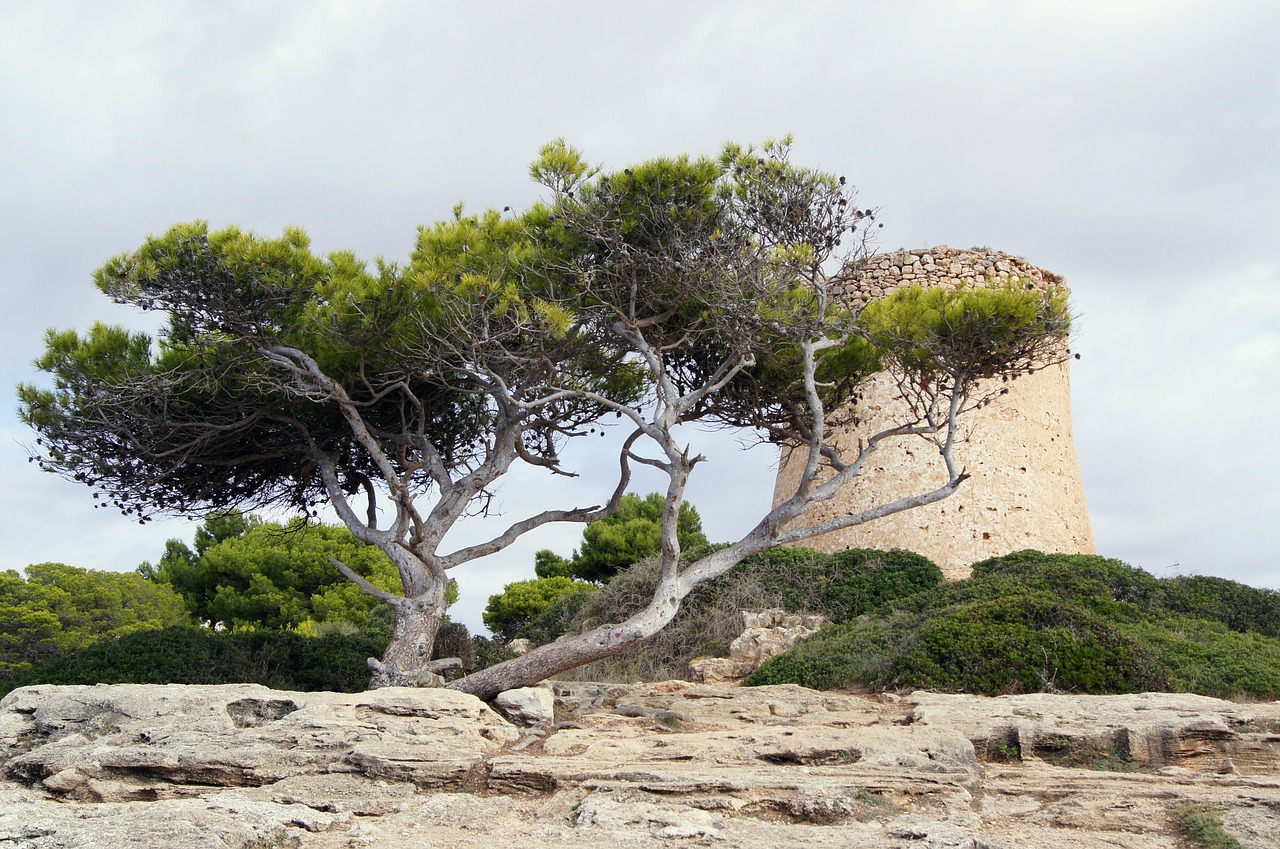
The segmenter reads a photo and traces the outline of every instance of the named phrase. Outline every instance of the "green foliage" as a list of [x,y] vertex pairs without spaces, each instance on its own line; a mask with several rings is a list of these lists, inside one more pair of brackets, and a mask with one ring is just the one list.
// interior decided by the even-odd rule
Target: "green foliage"
[[[868,615],[825,631],[762,666],[747,683],[796,683],[819,688],[870,687],[926,687],[994,694],[1044,690],[1098,693],[1172,689],[1225,697],[1273,698],[1280,693],[1280,642],[1259,631],[1234,632],[1227,622],[1187,618],[1180,611],[1189,606],[1185,579],[1160,579],[1116,560],[1086,555],[1065,555],[1023,551],[975,564],[970,579],[945,584],[887,603]],[[1232,618],[1212,592],[1220,588],[1223,598],[1253,599],[1252,622],[1268,623],[1269,593],[1218,580],[1194,584],[1201,594],[1193,609]]]
[[1055,287],[1043,291],[1012,281],[1000,287],[981,289],[950,289],[943,287],[903,287],[866,306],[858,320],[871,342],[878,345],[909,374],[919,377],[962,373],[971,378],[988,378],[1007,373],[1009,363],[1036,359],[1031,354],[1051,342],[1065,339],[1071,325],[1065,289]]
[[[978,378],[1018,373],[1064,335],[1070,322],[1061,294],[1011,288],[949,294],[907,289],[858,315],[830,299],[836,270],[859,258],[874,212],[853,207],[854,191],[842,176],[792,165],[787,139],[754,149],[727,144],[720,157],[658,157],[612,173],[598,172],[562,140],[546,146],[530,172],[553,196],[523,212],[464,212],[421,228],[407,265],[362,261],[349,251],[317,256],[304,232],[292,227],[275,239],[199,221],[180,224],[107,262],[94,277],[99,289],[119,304],[164,314],[166,324],[157,339],[98,324],[87,333],[50,330],[39,366],[49,384],[19,386],[20,415],[38,434],[32,456],[43,469],[89,485],[96,496],[145,522],[154,512],[205,516],[211,510],[288,507],[310,517],[321,502],[334,501],[349,528],[368,539],[364,521],[346,495],[364,499],[370,516],[396,516],[375,538],[405,572],[404,586],[431,605],[399,607],[438,623],[441,570],[509,544],[512,535],[573,515],[551,509],[517,524],[499,538],[443,556],[438,548],[455,522],[488,496],[515,461],[558,471],[564,440],[594,432],[608,413],[637,426],[630,439],[651,438],[659,455],[677,448],[672,428],[692,422],[750,429],[777,443],[795,444],[824,429],[814,416],[855,396],[859,382],[883,365],[898,365],[935,411],[959,401]],[[372,602],[322,568],[337,538],[279,549],[265,537],[282,529],[241,525],[228,515],[191,549],[175,543],[145,575],[179,588],[196,615],[242,628],[289,627],[307,630],[373,615]],[[542,558],[539,580],[603,580],[659,547],[654,523],[663,503],[646,497],[589,529],[567,575],[563,559]],[[529,595],[499,615],[510,630],[544,612],[554,599]],[[690,551],[706,543],[692,508],[679,514],[681,543]],[[836,602],[847,614],[877,597],[851,579]],[[380,583],[379,565],[353,549],[339,559]],[[809,357],[815,357],[823,406],[806,394]],[[623,461],[649,462],[627,444]]]
[[1170,615],[1122,625],[1122,630],[1144,646],[1168,671],[1169,689],[1178,692],[1191,692],[1223,698],[1274,699],[1280,696],[1280,640],[1250,632],[1241,633],[1231,630],[1223,623]]
[[[584,528],[582,545],[574,554],[570,563],[572,576],[584,581],[605,582],[620,570],[646,557],[658,554],[661,548],[661,520],[666,501],[664,495],[654,492],[642,498],[634,494],[624,495],[616,512],[605,518],[590,523]],[[709,543],[702,531],[701,518],[696,508],[690,502],[682,502],[677,520],[677,537],[682,550],[688,551],[704,547]],[[544,559],[546,569],[560,566]]]
[[181,599],[168,588],[155,585],[136,574],[92,571],[57,563],[43,563],[27,567],[25,580],[14,571],[0,572],[0,676],[63,652],[82,648],[102,638],[116,638],[180,623],[186,619]]
[[461,659],[463,672],[476,669],[478,659],[476,645],[465,624],[458,622],[445,622],[438,631],[433,649],[433,658],[455,657]]
[[508,641],[517,637],[523,628],[542,614],[559,599],[568,595],[594,592],[597,588],[590,583],[575,581],[566,577],[551,577],[508,583],[501,594],[491,595],[483,616],[484,623],[497,638]]
[[1186,803],[1175,808],[1172,814],[1173,824],[1178,833],[1195,849],[1243,849],[1243,844],[1236,838],[1224,829],[1221,814],[1221,809],[1213,805],[1202,803]]
[[206,628],[172,626],[157,630],[138,631],[116,639],[103,640],[34,665],[11,678],[0,680],[0,695],[27,684],[168,683],[192,684],[255,683],[283,690],[359,692],[367,687],[369,674],[366,658],[382,654],[387,640],[365,635],[337,635],[309,638],[288,631],[257,631],[221,634]]
[[57,653],[62,630],[62,625],[52,606],[38,588],[32,587],[16,572],[11,570],[0,573],[0,677]]
[[1065,593],[1077,598],[1086,598],[1096,602],[1104,599],[1148,608],[1160,605],[1165,583],[1150,574],[1118,560],[1091,555],[1047,553],[1030,550],[1024,550],[972,564],[973,583],[982,583],[984,579],[1002,576],[1014,578],[1030,589]]
[[346,528],[294,520],[285,525],[224,513],[207,520],[196,533],[194,553],[179,541],[170,541],[156,568],[149,570],[157,583],[168,585],[181,594],[191,615],[198,621],[220,622],[232,628],[294,628],[335,621],[346,621],[362,628],[368,625],[372,611],[382,605],[342,575],[329,559],[334,557],[381,588],[394,592],[400,590],[400,576],[389,558],[377,548],[360,543]]
[[548,549],[544,549],[535,552],[535,575],[539,578],[566,577],[573,577],[573,566],[572,562]]
[[[181,224],[108,262],[94,275],[98,287],[118,303],[167,314],[168,322],[158,339],[99,324],[86,333],[50,331],[37,367],[51,375],[52,387],[19,386],[20,414],[39,434],[36,452],[43,468],[90,485],[126,512],[144,517],[159,510],[195,515],[229,507],[284,506],[306,511],[329,496],[317,467],[318,456],[333,461],[342,480],[379,479],[379,470],[356,440],[332,395],[296,393],[278,351],[302,351],[354,401],[392,459],[401,433],[429,433],[435,457],[449,470],[473,460],[492,426],[483,389],[465,380],[470,344],[482,338],[511,358],[501,377],[518,395],[527,385],[546,386],[547,375],[527,368],[530,353],[556,363],[567,384],[626,400],[638,394],[637,370],[604,351],[572,356],[573,303],[549,297],[549,277],[515,270],[545,267],[524,216],[464,215],[460,208],[452,218],[421,229],[408,266],[362,262],[349,253],[313,255],[306,235],[295,227],[274,240],[232,227],[211,231],[204,221]],[[594,419],[600,411],[569,399],[551,414],[559,425]],[[550,424],[535,413],[522,422],[531,436]],[[422,467],[416,458],[406,458],[408,478]]]
[[1163,580],[1163,606],[1167,609],[1190,617],[1221,622],[1234,631],[1258,633],[1270,637],[1280,637],[1280,590],[1256,588],[1215,576],[1185,575]]
[[[808,549],[781,547],[752,556],[715,581],[698,587],[684,600],[673,621],[663,631],[614,658],[584,667],[573,674],[588,680],[659,680],[685,677],[690,659],[705,655],[723,655],[743,628],[741,611],[779,607],[794,613],[820,613],[838,622],[898,597],[938,584],[944,578],[936,565],[919,555],[903,551],[852,550],[832,555]],[[619,573],[597,593],[564,602],[567,610],[550,609],[537,624],[548,623],[546,630],[526,629],[527,635],[547,643],[562,633],[583,631],[599,623],[621,621],[650,601],[659,563],[653,557]]]
[[[1041,596],[1022,596],[964,606],[921,622],[914,634],[913,646],[891,665],[893,678],[876,684],[909,680],[926,686],[985,693],[1017,693],[1047,691],[1115,693],[1161,690],[1169,685],[1162,669],[1137,643],[1099,617]],[[1021,663],[1010,663],[1010,658],[1021,658]]]
[[478,635],[471,638],[476,655],[475,668],[480,669],[489,667],[518,656],[508,648],[502,641]]
[[850,549],[832,554],[801,548],[777,548],[751,557],[734,569],[740,580],[754,579],[778,593],[779,605],[790,612],[819,613],[838,623],[861,615],[890,601],[917,593],[940,584],[945,579],[938,566],[924,556],[904,550]]
[[529,619],[517,632],[517,636],[527,638],[537,645],[549,643],[573,629],[583,610],[592,600],[597,592],[584,590],[565,593],[554,600],[542,611]]

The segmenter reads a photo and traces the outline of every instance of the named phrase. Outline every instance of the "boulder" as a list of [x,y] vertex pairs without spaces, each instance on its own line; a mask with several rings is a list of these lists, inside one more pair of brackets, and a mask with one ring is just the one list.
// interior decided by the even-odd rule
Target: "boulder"
[[691,677],[696,681],[707,683],[719,683],[737,680],[747,677],[769,659],[790,649],[800,640],[831,624],[827,618],[819,615],[790,614],[779,608],[758,611],[742,611],[745,629],[731,644],[727,658],[699,657],[690,662]]
[[506,718],[517,725],[530,726],[549,725],[554,722],[555,704],[554,694],[550,686],[539,686],[514,689],[502,692],[494,699],[493,704]]
[[534,648],[533,642],[526,638],[516,638],[507,643],[507,648],[515,654],[520,655],[526,654]]

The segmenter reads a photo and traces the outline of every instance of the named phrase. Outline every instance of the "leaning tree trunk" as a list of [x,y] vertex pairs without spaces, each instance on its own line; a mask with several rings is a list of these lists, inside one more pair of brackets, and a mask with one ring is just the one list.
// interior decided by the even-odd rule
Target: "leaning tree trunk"
[[475,672],[445,686],[488,700],[507,690],[525,686],[550,678],[560,673],[615,654],[661,630],[674,614],[673,608],[660,620],[650,616],[645,623],[637,623],[645,614],[633,618],[622,625],[604,625],[585,633],[562,639],[534,649],[527,654]]
[[712,554],[698,562],[699,574],[692,568],[682,575],[671,572],[659,584],[649,605],[620,624],[605,624],[585,633],[561,638],[552,643],[535,648],[527,654],[475,672],[446,686],[489,700],[506,690],[530,685],[569,670],[615,654],[657,633],[675,617],[681,602],[694,587],[722,574],[749,554],[767,547],[762,541],[766,535],[757,531],[733,546]]
[[[677,574],[673,569],[665,570],[649,605],[620,624],[605,624],[583,634],[565,637],[534,649],[525,655],[475,672],[445,686],[489,700],[506,690],[529,685],[582,665],[613,655],[657,633],[674,618],[683,599],[697,586],[717,578],[749,556],[782,543],[799,543],[826,526],[809,526],[786,530],[781,529],[819,497],[812,494],[804,497],[798,495],[776,507],[750,532],[736,543],[707,555]],[[951,495],[967,476],[949,464],[951,475],[947,483],[930,492],[902,498],[841,519],[830,524],[835,528],[857,524],[938,501]],[[678,547],[670,554],[678,558]]]

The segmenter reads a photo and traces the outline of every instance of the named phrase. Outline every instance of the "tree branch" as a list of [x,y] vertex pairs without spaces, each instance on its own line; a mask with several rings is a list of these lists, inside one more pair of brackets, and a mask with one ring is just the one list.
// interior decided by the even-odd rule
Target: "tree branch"
[[388,592],[377,587],[336,558],[330,555],[329,560],[343,575],[354,583],[365,593],[389,604],[397,609],[405,603],[404,597]]

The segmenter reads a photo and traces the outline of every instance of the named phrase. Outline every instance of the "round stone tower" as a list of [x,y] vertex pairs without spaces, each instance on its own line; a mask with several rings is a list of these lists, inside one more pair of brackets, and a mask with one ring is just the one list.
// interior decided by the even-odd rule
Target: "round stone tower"
[[[1066,553],[1096,553],[1071,431],[1069,370],[1064,361],[1007,383],[1008,393],[967,415],[954,456],[970,476],[952,496],[936,503],[814,538],[803,544],[830,552],[853,548],[901,548],[919,552],[936,562],[950,580],[966,577],[975,561],[1027,548]],[[944,246],[872,256],[843,285],[842,298],[856,308],[899,287],[913,284],[964,288],[1000,285],[1011,279],[1037,287],[1063,286],[1062,278],[1010,255],[982,249],[960,250]],[[919,437],[904,437],[882,444],[863,473],[830,502],[817,504],[801,522],[816,522],[938,487],[948,479],[937,450]],[[835,432],[840,447],[856,446],[859,439],[901,420],[902,402],[888,376],[875,377],[862,393],[858,425]],[[795,492],[804,463],[784,448],[774,495],[775,505]]]

